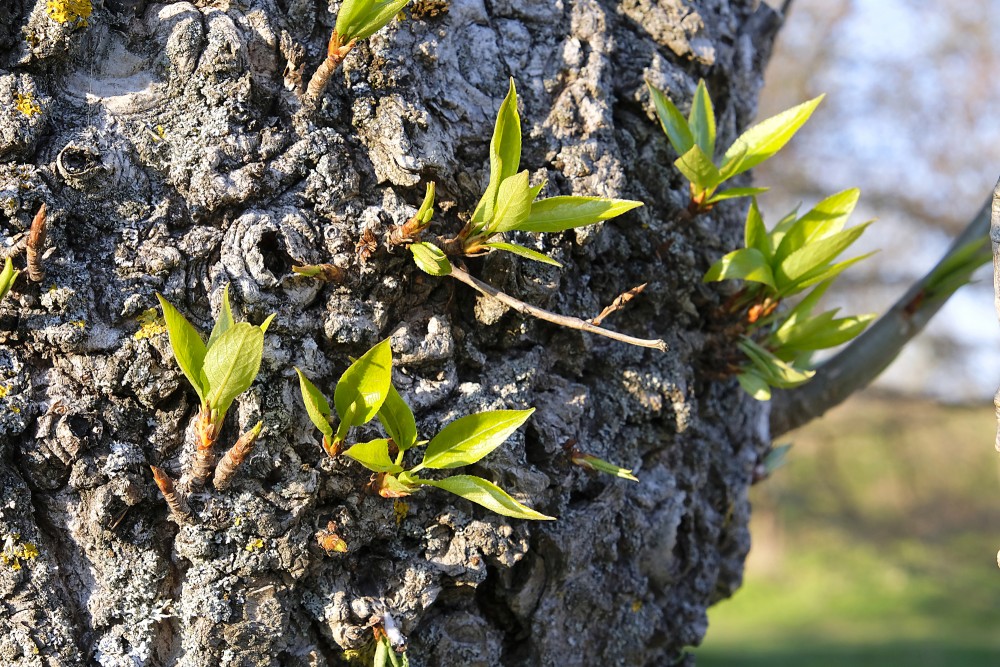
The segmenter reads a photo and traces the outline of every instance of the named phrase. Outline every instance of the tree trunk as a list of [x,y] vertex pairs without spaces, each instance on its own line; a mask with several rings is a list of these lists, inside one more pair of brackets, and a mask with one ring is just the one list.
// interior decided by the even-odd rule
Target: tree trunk
[[[372,642],[372,624],[388,610],[408,636],[411,665],[670,665],[706,633],[706,607],[738,588],[749,543],[747,488],[767,439],[765,407],[744,396],[733,380],[714,376],[707,329],[720,296],[700,281],[711,260],[741,244],[742,206],[725,204],[691,223],[681,216],[688,197],[645,90],[644,77],[684,102],[704,76],[716,102],[721,146],[751,120],[778,16],[751,0],[456,0],[422,3],[350,53],[313,110],[282,85],[286,61],[304,62],[307,78],[323,58],[335,15],[312,0],[209,1],[151,4],[143,0],[97,0],[87,25],[50,18],[46,1],[10,0],[0,11],[0,195],[4,235],[15,242],[43,201],[49,210],[44,282],[21,278],[0,307],[0,614],[0,665],[337,665]],[[348,460],[327,458],[301,404],[293,364],[303,368],[329,396],[348,358],[391,336],[399,391],[413,404],[423,438],[451,419],[483,409],[536,407],[528,426],[475,468],[557,522],[511,521],[441,492],[424,492],[396,503],[365,491],[369,474]],[[528,302],[586,319],[637,283],[650,286],[606,325],[631,334],[667,340],[668,353],[632,347],[522,317],[454,282],[421,274],[407,254],[384,245],[389,228],[413,215],[428,181],[438,183],[437,234],[454,235],[486,186],[491,127],[511,75],[519,86],[524,134],[523,165],[546,194],[599,195],[643,200],[646,207],[600,227],[523,239],[565,263],[564,270],[491,255],[468,266],[473,274]],[[158,291],[207,332],[229,282],[237,318],[257,323],[274,311],[258,382],[231,409],[219,445],[263,418],[267,430],[229,488],[191,497],[193,521],[173,523],[148,467],[158,465],[175,478],[193,455],[192,425],[199,406],[153,316]],[[635,469],[639,484],[574,468],[563,447],[573,441],[586,452]],[[346,270],[343,285],[293,275],[292,265],[331,262]],[[332,519],[349,546],[347,554],[325,554],[315,536]],[[355,248],[367,229],[381,242],[365,262]],[[38,112],[13,105],[17,93],[37,104]]]

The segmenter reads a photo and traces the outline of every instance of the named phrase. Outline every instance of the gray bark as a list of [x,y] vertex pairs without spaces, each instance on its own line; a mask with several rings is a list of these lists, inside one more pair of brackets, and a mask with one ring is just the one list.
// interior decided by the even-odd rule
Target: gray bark
[[[699,280],[712,259],[741,243],[741,207],[724,205],[693,223],[680,221],[688,197],[644,90],[644,77],[685,101],[704,76],[718,105],[722,146],[751,120],[777,17],[752,1],[453,0],[443,16],[394,23],[350,54],[313,113],[306,113],[281,78],[287,59],[304,47],[307,75],[320,63],[335,15],[310,0],[152,4],[141,0],[98,1],[87,28],[57,24],[45,14],[45,1],[10,0],[0,11],[0,227],[12,243],[44,201],[50,210],[45,282],[35,285],[23,277],[0,307],[0,540],[38,545],[39,557],[0,567],[0,665],[335,665],[370,642],[372,621],[389,609],[409,638],[412,665],[669,665],[706,633],[706,608],[738,587],[749,543],[747,487],[767,439],[766,412],[728,380],[713,380],[706,324],[720,297]],[[404,253],[382,247],[363,265],[354,248],[366,228],[381,238],[415,211],[427,180],[437,181],[442,207],[434,223],[441,234],[457,232],[485,185],[492,122],[511,75],[517,80],[526,134],[522,165],[549,182],[545,193],[640,198],[648,206],[600,228],[524,240],[564,261],[564,270],[494,256],[469,266],[475,274],[520,298],[558,312],[589,317],[636,283],[651,285],[608,324],[629,334],[666,339],[670,352],[640,349],[525,319],[453,282],[422,275]],[[407,498],[408,512],[363,490],[369,475],[346,460],[326,457],[300,403],[293,363],[330,394],[348,359],[386,336],[392,338],[399,389],[414,406],[425,438],[453,418],[482,409],[537,407],[527,427],[475,469],[559,521],[541,524],[504,519],[441,492]],[[206,332],[229,282],[237,315],[256,323],[275,311],[259,380],[229,414],[219,449],[262,417],[268,429],[230,488],[190,498],[194,521],[174,525],[147,466],[160,465],[176,478],[192,456],[197,399],[175,365],[165,334],[136,335],[159,290]],[[574,439],[584,451],[635,468],[641,484],[590,475],[568,463],[563,446]],[[292,264],[326,262],[344,267],[347,283],[327,286],[290,273]],[[349,553],[326,555],[314,537],[333,519]],[[33,95],[42,112],[25,117],[11,103],[16,92]]]

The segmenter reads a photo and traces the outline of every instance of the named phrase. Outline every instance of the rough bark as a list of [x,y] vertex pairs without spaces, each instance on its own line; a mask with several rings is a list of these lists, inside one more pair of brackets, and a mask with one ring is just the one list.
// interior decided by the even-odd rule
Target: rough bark
[[[710,261],[741,242],[739,207],[724,205],[693,223],[680,221],[687,195],[644,90],[644,76],[684,100],[704,76],[718,105],[721,145],[751,120],[776,19],[753,1],[452,0],[446,14],[394,23],[349,55],[311,112],[282,83],[287,59],[304,63],[307,75],[322,61],[335,14],[311,0],[151,4],[141,0],[99,1],[86,27],[57,23],[46,15],[46,1],[10,0],[0,11],[0,227],[13,243],[43,202],[48,205],[47,277],[41,284],[22,279],[0,309],[0,539],[40,549],[18,569],[0,563],[0,663],[7,665],[335,665],[370,641],[372,620],[389,609],[408,635],[412,665],[669,665],[706,633],[706,608],[738,587],[749,542],[747,488],[766,439],[766,413],[731,381],[708,377],[706,323],[719,297],[699,280]],[[381,248],[364,264],[354,250],[365,229],[380,237],[413,214],[430,179],[444,202],[434,224],[444,233],[457,232],[485,185],[492,122],[511,75],[518,81],[525,132],[524,166],[548,182],[546,193],[640,198],[648,206],[600,228],[519,240],[551,253],[567,266],[563,270],[492,256],[469,266],[480,278],[553,311],[591,317],[626,289],[648,281],[646,291],[608,324],[633,335],[665,338],[670,352],[634,348],[524,318],[456,283],[422,275],[405,254]],[[527,427],[476,469],[559,521],[542,525],[505,519],[440,493],[420,493],[402,506],[364,492],[367,474],[346,460],[326,457],[299,401],[293,363],[329,391],[352,356],[391,336],[400,390],[413,404],[424,436],[452,418],[482,409],[537,407]],[[228,489],[190,498],[191,520],[174,523],[149,471],[154,464],[176,478],[193,455],[197,400],[175,365],[166,336],[139,321],[161,292],[206,331],[228,281],[237,313],[256,323],[274,311],[259,382],[232,409],[218,446],[220,453],[260,418],[268,428]],[[590,474],[570,465],[563,446],[572,439],[586,452],[635,468],[640,484]],[[345,268],[345,285],[324,284],[290,273],[292,264],[328,261]],[[333,520],[349,550],[325,554],[314,536]],[[12,106],[15,93],[32,94],[41,113],[26,116]]]

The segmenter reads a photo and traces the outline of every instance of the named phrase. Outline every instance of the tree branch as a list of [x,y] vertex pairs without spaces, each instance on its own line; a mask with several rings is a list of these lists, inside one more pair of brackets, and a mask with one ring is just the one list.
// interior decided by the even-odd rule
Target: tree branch
[[493,298],[513,309],[523,314],[529,315],[565,327],[579,330],[607,337],[622,342],[642,347],[657,349],[664,352],[668,349],[666,343],[662,340],[641,339],[599,327],[578,318],[559,315],[523,302],[502,292],[491,286],[475,278],[462,269],[452,264],[451,276],[464,283],[486,296]]
[[[1000,180],[994,191],[992,206],[992,218],[990,232],[990,237],[992,244],[994,268],[995,306],[998,317],[1000,317]],[[1000,452],[1000,390],[994,395],[994,402],[998,427],[995,446]],[[1000,565],[1000,553],[998,553],[998,565]]]
[[[932,288],[942,269],[961,250],[977,239],[985,237],[990,226],[990,203],[987,202],[953,243],[941,261],[897,301],[889,311],[838,354],[820,366],[812,380],[795,389],[775,391],[772,397],[770,424],[773,439],[818,417],[870,383],[889,366],[904,346],[923,329],[955,290],[944,290],[936,294]],[[1000,204],[997,199],[1000,188],[1000,183],[993,199],[994,233],[999,235]],[[1000,236],[994,236],[994,243],[1000,242]]]

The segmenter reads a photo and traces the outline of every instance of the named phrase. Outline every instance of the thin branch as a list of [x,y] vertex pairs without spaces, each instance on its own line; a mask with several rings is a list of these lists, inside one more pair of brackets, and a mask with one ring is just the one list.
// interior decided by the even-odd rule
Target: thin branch
[[529,315],[565,327],[592,333],[637,346],[656,349],[664,352],[668,349],[666,343],[662,340],[640,339],[596,326],[578,318],[559,315],[551,312],[528,304],[508,295],[477,279],[453,264],[450,275],[486,296],[493,298],[513,309],[523,314]]
[[[932,289],[938,270],[957,252],[977,239],[985,238],[990,226],[990,205],[988,201],[955,240],[942,260],[895,303],[889,311],[838,354],[820,366],[812,380],[795,389],[775,391],[772,396],[770,426],[773,439],[818,417],[870,383],[889,366],[904,346],[921,331],[944,304],[954,291],[935,295]],[[994,215],[1000,215],[995,193],[993,206]]]
[[598,326],[610,315],[624,308],[626,304],[640,294],[646,287],[648,283],[643,283],[621,294],[608,306],[604,308],[598,316],[590,320],[591,324]]
[[[992,243],[994,270],[995,306],[998,317],[1000,317],[1000,180],[994,191],[992,206],[992,219],[990,231],[990,238]],[[994,398],[995,409],[998,426],[995,447],[1000,452],[1000,391],[999,389]],[[1000,553],[998,553],[998,565],[1000,565]]]

